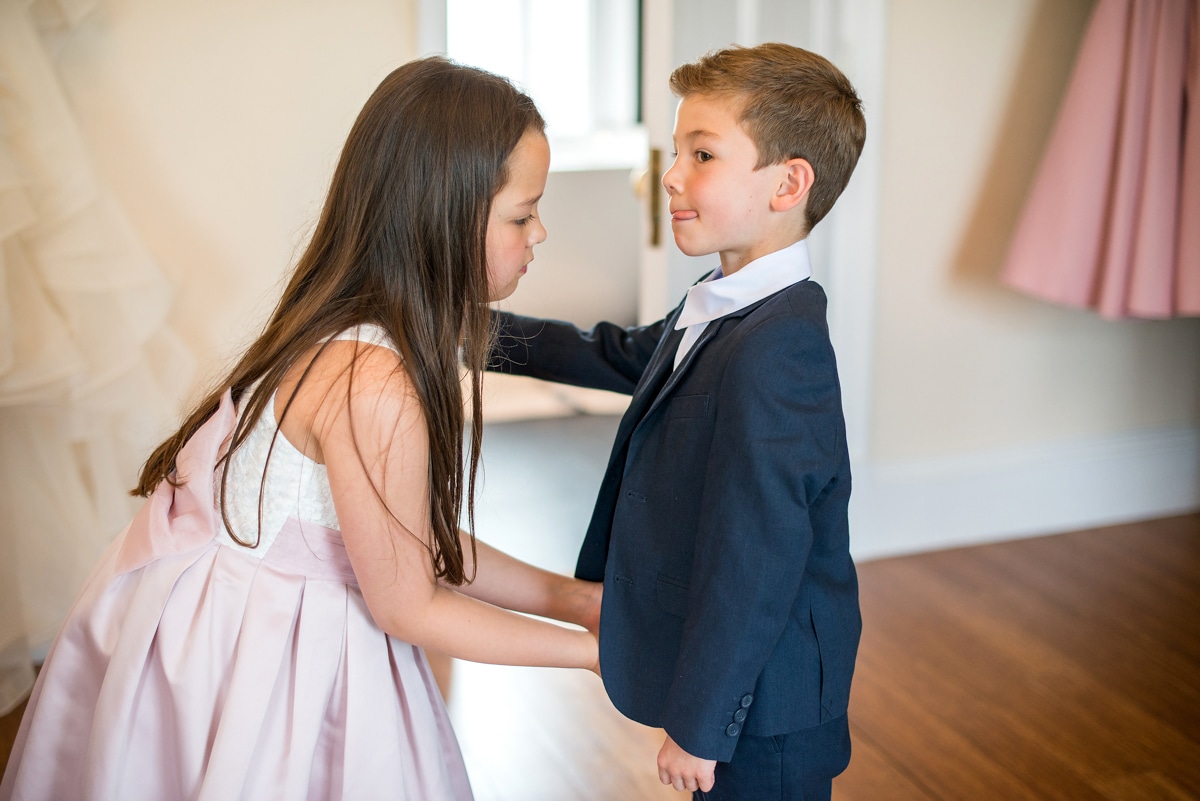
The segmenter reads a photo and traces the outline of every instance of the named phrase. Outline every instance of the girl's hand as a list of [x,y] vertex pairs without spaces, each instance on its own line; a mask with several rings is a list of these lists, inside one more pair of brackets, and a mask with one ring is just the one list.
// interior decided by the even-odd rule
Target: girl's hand
[[714,777],[716,761],[697,758],[684,750],[668,735],[658,755],[657,761],[660,781],[680,792],[711,791],[715,781]]
[[603,583],[578,580],[573,580],[572,592],[575,598],[576,613],[577,617],[576,622],[594,634],[598,636],[600,621],[600,614],[603,590]]
[[590,632],[596,647],[596,657],[594,662],[589,669],[600,678],[601,676],[601,670],[599,661],[598,642],[598,635],[594,632]]

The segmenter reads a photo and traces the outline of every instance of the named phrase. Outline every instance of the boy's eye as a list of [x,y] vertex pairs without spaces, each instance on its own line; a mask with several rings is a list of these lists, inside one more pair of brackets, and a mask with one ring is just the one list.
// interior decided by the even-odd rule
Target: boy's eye
[[706,162],[712,160],[713,156],[709,153],[705,151],[697,151],[696,156],[697,160],[701,162]]

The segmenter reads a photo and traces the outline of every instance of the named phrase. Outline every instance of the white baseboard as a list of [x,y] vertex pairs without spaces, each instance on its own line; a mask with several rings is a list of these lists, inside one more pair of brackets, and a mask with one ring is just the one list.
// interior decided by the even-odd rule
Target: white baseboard
[[1025,447],[899,464],[861,464],[855,467],[851,511],[852,553],[859,560],[1075,530],[1186,513],[1200,509],[1200,428],[1191,427],[1134,433],[1087,441]]

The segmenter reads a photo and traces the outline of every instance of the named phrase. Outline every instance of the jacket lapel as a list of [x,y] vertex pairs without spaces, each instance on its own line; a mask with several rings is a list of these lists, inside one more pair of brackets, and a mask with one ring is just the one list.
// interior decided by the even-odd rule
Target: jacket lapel
[[719,332],[724,323],[747,315],[763,303],[765,299],[711,322],[681,363],[678,369],[673,369],[675,354],[684,332],[673,328],[682,310],[682,303],[672,314],[666,324],[666,335],[662,338],[632,396],[630,404],[620,422],[590,524],[579,554],[576,570],[577,578],[597,581],[603,578],[607,560],[612,523],[633,434],[651,412],[667,398],[689,370],[701,351]]
[[593,513],[576,565],[576,577],[597,582],[603,578],[608,554],[610,532],[632,434],[661,393],[660,388],[670,376],[675,352],[684,332],[674,330],[674,324],[678,317],[682,306],[670,316],[666,330],[634,391],[630,404],[619,423],[612,450]]
[[[675,354],[684,331],[674,331],[674,326],[683,307],[674,314],[669,322],[671,335],[664,339],[647,370],[647,381],[636,389],[632,405],[644,406],[635,418],[638,423],[650,414],[668,397],[682,378],[691,368],[698,355],[709,342],[716,337],[725,322],[738,319],[752,312],[773,295],[729,314],[711,321],[677,368],[673,369]],[[644,393],[649,397],[639,398]],[[632,427],[628,433],[632,435]]]
[[660,342],[635,390],[620,426],[617,437],[618,441],[627,440],[636,426],[650,411],[663,393],[664,383],[671,384],[673,375],[672,370],[675,354],[684,332],[673,328],[682,306],[671,315],[667,323],[667,333]]
[[690,368],[700,350],[715,337],[723,321],[743,313],[740,311],[711,322],[683,359],[678,368],[673,368],[676,351],[684,331],[673,331],[674,336],[663,340],[671,345],[664,348],[667,352],[663,361],[665,365],[665,382],[660,375],[653,385],[656,389],[649,398],[649,404],[638,418],[639,422],[647,416],[668,397],[675,387]]

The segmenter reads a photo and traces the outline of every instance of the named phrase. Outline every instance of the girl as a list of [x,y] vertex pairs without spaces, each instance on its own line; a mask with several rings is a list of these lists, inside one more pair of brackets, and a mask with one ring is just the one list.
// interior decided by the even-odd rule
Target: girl
[[536,216],[550,161],[541,118],[531,100],[492,74],[433,58],[409,63],[388,76],[369,99],[350,132],[315,232],[265,330],[221,383],[149,457],[135,492],[150,499],[97,567],[50,651],[27,709],[0,792],[0,799],[463,799],[471,796],[462,760],[422,647],[483,662],[597,669],[596,636],[505,611],[501,606],[596,628],[600,589],[514,561],[458,530],[460,511],[471,512],[482,427],[474,426],[466,459],[460,369],[466,363],[474,419],[481,417],[480,379],[491,337],[487,303],[510,295],[546,233]]

